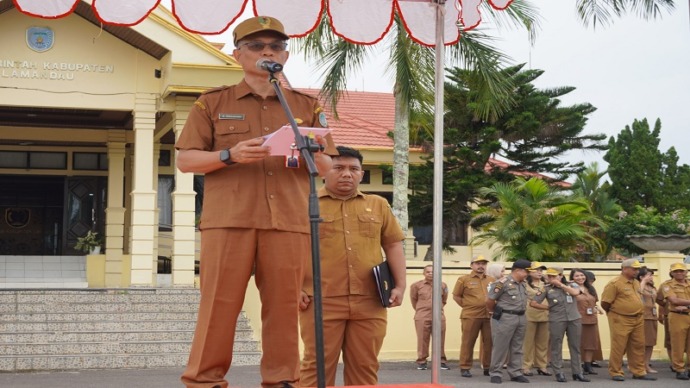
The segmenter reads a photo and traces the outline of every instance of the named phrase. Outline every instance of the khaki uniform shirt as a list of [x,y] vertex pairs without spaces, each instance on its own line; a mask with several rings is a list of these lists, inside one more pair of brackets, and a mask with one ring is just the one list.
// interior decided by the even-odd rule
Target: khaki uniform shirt
[[[281,156],[271,156],[260,162],[245,164],[236,164],[205,174],[203,208],[199,229],[232,227],[237,228],[270,229],[310,234],[308,211],[309,179],[303,162],[299,168],[285,168],[285,158]],[[212,89],[201,95],[192,108],[176,146],[177,150],[192,150],[217,151],[229,148],[242,141],[270,134],[289,122],[276,96],[270,96],[265,99],[255,95],[243,79],[239,84]],[[321,127],[319,117],[322,110],[314,98],[292,90],[284,90],[285,97],[297,122],[301,122],[300,126],[311,127]],[[329,135],[325,138],[329,141],[328,154],[337,155]]]
[[496,305],[506,310],[513,311],[525,311],[527,302],[526,289],[526,282],[517,282],[512,278],[511,274],[502,279],[491,283],[489,289],[488,298],[496,300]]
[[[534,299],[537,303],[541,303],[546,299],[549,305],[549,322],[567,322],[576,320],[581,318],[575,297],[569,294],[561,288],[549,284],[545,286],[545,292],[535,295]],[[572,283],[568,285],[579,290],[579,285]]]
[[674,279],[670,279],[663,282],[659,287],[657,291],[657,296],[656,301],[660,308],[659,313],[664,316],[668,316],[669,312],[665,293],[664,291],[670,284]]
[[[382,245],[403,241],[405,237],[385,198],[375,195],[364,194],[358,191],[356,195],[346,200],[335,198],[323,186],[318,192],[321,217],[324,221],[319,224],[321,263],[322,293],[324,297],[355,295],[379,296],[373,274],[373,267],[383,262]],[[313,296],[313,281],[311,261],[310,260],[305,273],[303,289],[308,295]]]
[[669,310],[670,311],[674,311],[678,305],[671,303],[668,299],[669,295],[670,296],[686,300],[690,300],[690,281],[686,281],[685,283],[681,283],[675,280],[676,279],[672,279],[668,282],[666,282],[662,285],[665,298],[666,298]]
[[[433,317],[432,314],[432,306],[433,284],[423,279],[412,284],[410,288],[410,299],[415,312],[414,320],[419,321],[431,321]],[[442,290],[442,302],[441,313],[442,319],[445,319],[443,308],[446,305],[448,296],[448,288],[446,284],[442,283],[441,292]]]
[[640,292],[640,283],[635,279],[629,280],[623,276],[619,275],[613,279],[606,285],[600,301],[611,304],[610,311],[620,315],[629,316],[635,316],[643,313],[644,308]]
[[[540,281],[539,285],[536,285],[533,287],[527,284],[526,288],[528,303],[527,301],[527,305],[526,316],[528,321],[533,322],[549,322],[549,310],[541,310],[530,306],[529,301],[533,300],[537,293],[544,293],[544,283]],[[547,306],[548,306],[548,302],[542,300],[541,304]]]
[[657,309],[656,304],[657,290],[649,285],[642,291],[643,302],[644,306],[644,319],[649,320],[657,320]]
[[453,293],[454,296],[461,298],[460,306],[462,307],[461,318],[488,318],[490,317],[486,308],[486,302],[488,286],[496,279],[484,274],[480,275],[473,271],[470,274],[459,277],[455,285]]

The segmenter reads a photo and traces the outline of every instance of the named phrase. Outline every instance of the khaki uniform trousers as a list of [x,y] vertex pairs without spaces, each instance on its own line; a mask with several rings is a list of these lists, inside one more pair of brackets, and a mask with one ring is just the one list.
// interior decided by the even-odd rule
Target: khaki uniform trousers
[[[432,320],[415,320],[415,326],[417,338],[417,358],[416,362],[419,364],[425,363],[429,355],[429,348],[432,331]],[[446,363],[447,359],[445,353],[445,342],[446,322],[443,318],[441,326],[441,361]]]
[[563,340],[565,334],[568,338],[568,346],[570,354],[571,374],[582,374],[580,349],[581,337],[581,320],[577,319],[572,321],[558,321],[549,323],[550,335],[550,342],[551,364],[554,374],[563,373]]
[[545,370],[547,364],[547,360],[549,348],[549,321],[537,322],[527,321],[523,352],[523,370],[529,370],[534,367]]
[[271,230],[226,228],[222,229],[209,229],[202,231],[200,278],[201,297],[197,323],[188,363],[181,379],[188,388],[228,387],[224,378],[231,365],[236,323],[243,305],[247,285],[253,270],[262,305],[262,356],[260,369],[264,387],[279,386],[282,381],[297,382],[299,378],[298,302],[303,281],[303,269],[310,252],[310,236],[306,234]]
[[491,319],[492,340],[494,344],[500,344],[500,346],[493,346],[491,354],[490,371],[490,376],[502,376],[502,367],[507,358],[507,370],[508,374],[511,378],[523,375],[522,370],[523,344],[527,323],[525,315],[516,315],[504,313],[500,320]]
[[481,367],[485,369],[491,364],[492,342],[492,326],[490,322],[490,318],[461,318],[461,325],[462,333],[459,364],[461,369],[471,369],[473,364],[473,357],[475,344],[478,336],[481,332],[480,357]]
[[671,347],[672,367],[677,372],[681,372],[685,371],[686,367],[684,356],[686,353],[690,356],[690,315],[684,314],[679,314],[671,312],[668,317],[669,323],[670,337],[672,338]]
[[642,314],[635,316],[626,316],[610,311],[607,316],[610,328],[611,346],[608,369],[610,376],[624,376],[622,365],[622,361],[623,355],[627,353],[628,363],[628,369],[635,375],[646,375],[646,369],[644,363],[644,319]]
[[[379,367],[378,356],[386,333],[387,319],[387,310],[382,306],[378,296],[350,295],[348,296],[324,297],[322,302],[323,312],[323,325],[325,384],[329,386],[335,386],[336,369],[342,350],[344,367],[343,381],[345,385],[377,385],[378,379],[377,375]],[[313,299],[308,308],[300,312],[300,322],[301,334],[304,345],[304,356],[301,367],[300,382],[302,386],[317,387],[317,381]]]

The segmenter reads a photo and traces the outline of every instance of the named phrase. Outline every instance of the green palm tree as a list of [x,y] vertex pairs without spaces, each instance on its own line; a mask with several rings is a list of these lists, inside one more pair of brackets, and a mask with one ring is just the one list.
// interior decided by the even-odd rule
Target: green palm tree
[[472,240],[472,244],[487,244],[491,246],[499,244],[498,256],[511,260],[522,258],[540,261],[556,261],[571,260],[584,251],[590,252],[592,247],[602,250],[603,242],[589,231],[588,224],[603,225],[602,221],[591,212],[588,201],[582,197],[566,196],[557,188],[538,178],[526,179],[519,177],[510,183],[497,183],[490,187],[480,189],[480,196],[489,202],[479,208],[470,222],[471,226],[481,231]]
[[576,5],[578,14],[583,23],[587,26],[591,23],[595,29],[598,24],[609,25],[612,21],[613,17],[619,17],[627,13],[632,12],[645,19],[655,18],[660,17],[663,11],[672,11],[675,7],[674,0],[578,0]]
[[[395,115],[393,177],[393,211],[404,230],[407,231],[408,223],[407,203],[408,199],[410,119],[426,115],[432,116],[433,107],[435,62],[433,49],[419,45],[409,38],[398,15],[396,15],[394,28],[381,43],[373,46],[363,46],[347,42],[334,35],[325,14],[316,30],[297,42],[308,59],[318,59],[324,75],[322,93],[337,115],[337,104],[347,83],[348,75],[361,70],[369,57],[376,53],[382,44],[389,55],[389,72],[394,78]],[[478,113],[479,118],[489,120],[494,119],[511,106],[510,92],[513,84],[501,71],[501,64],[507,61],[505,55],[492,46],[491,37],[476,29],[462,32],[458,44],[448,47],[448,64],[460,66],[469,69],[478,69],[484,81],[478,94],[486,99]],[[522,25],[529,31],[529,35],[533,40],[538,24],[538,16],[534,8],[525,0],[516,0],[504,11],[496,11],[484,2],[483,16],[487,19],[495,21],[497,25]]]

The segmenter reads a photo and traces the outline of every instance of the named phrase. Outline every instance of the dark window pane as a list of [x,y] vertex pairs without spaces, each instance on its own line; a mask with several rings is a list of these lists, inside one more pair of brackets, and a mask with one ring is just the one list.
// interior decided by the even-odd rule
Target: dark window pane
[[29,156],[30,156],[29,168],[38,169],[67,169],[67,154],[64,152],[30,152]]
[[0,168],[28,168],[28,152],[6,151],[0,151]]

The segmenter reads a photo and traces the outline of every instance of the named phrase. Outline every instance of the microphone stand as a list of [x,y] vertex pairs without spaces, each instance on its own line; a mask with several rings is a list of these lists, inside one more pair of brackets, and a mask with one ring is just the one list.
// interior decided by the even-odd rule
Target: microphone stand
[[311,243],[313,274],[313,284],[314,298],[312,302],[314,308],[315,328],[315,345],[317,377],[317,388],[325,388],[325,381],[323,323],[320,258],[319,233],[318,225],[321,221],[315,179],[319,174],[312,153],[322,150],[321,145],[315,142],[307,136],[302,136],[292,113],[286,101],[274,72],[269,69],[265,69],[270,73],[269,79],[284,110],[294,133],[296,145],[305,161],[309,174],[310,187],[309,202],[309,213],[311,232]]

